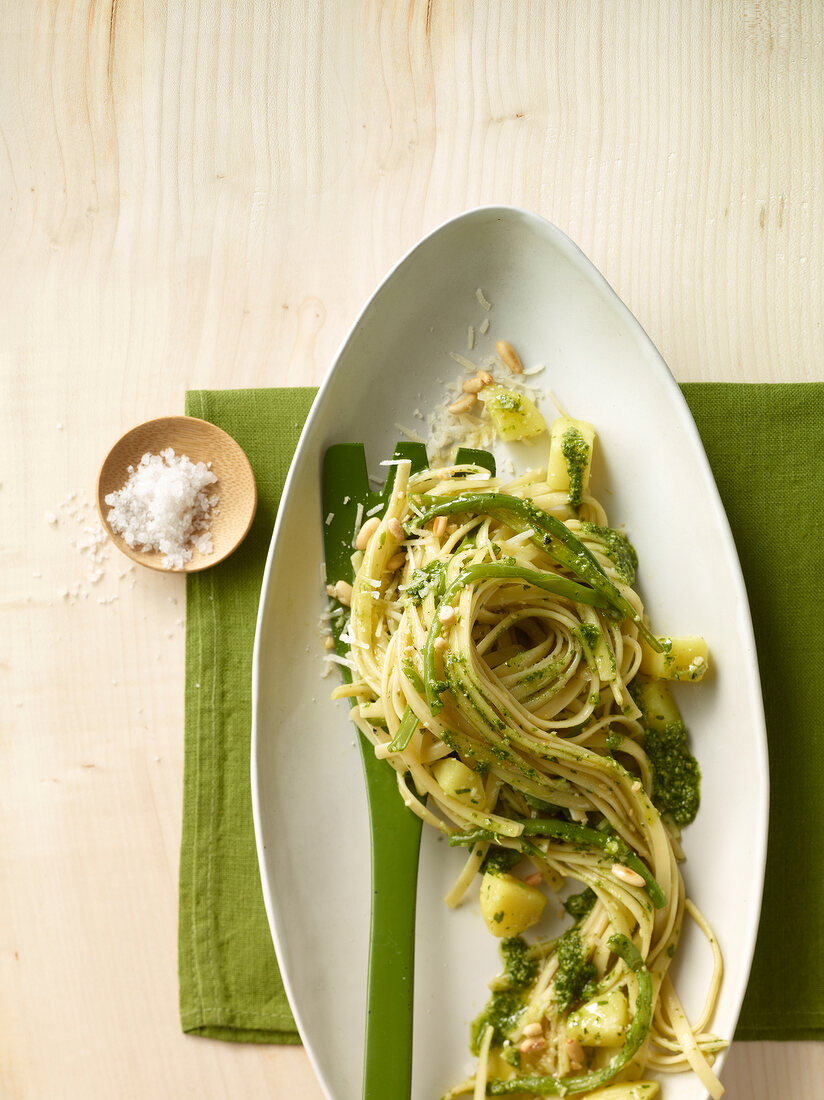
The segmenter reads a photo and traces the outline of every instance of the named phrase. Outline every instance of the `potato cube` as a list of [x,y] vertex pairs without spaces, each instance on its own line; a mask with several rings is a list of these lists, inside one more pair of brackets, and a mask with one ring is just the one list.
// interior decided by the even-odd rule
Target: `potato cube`
[[585,421],[562,417],[555,420],[552,426],[547,471],[547,482],[552,492],[567,491],[570,504],[577,508],[589,483],[592,456],[596,435],[593,425]]
[[481,778],[467,766],[453,757],[449,757],[440,761],[433,765],[432,771],[437,782],[445,794],[474,807],[483,805],[485,798],[484,788]]
[[539,435],[546,430],[546,424],[543,417],[534,404],[526,395],[493,383],[482,388],[478,395],[485,404],[495,431],[499,438],[505,441],[519,441]]
[[596,997],[568,1015],[566,1026],[567,1035],[586,1046],[601,1047],[620,1047],[624,1042],[629,1016],[627,1000],[624,994],[619,990],[614,990],[609,993]]
[[705,639],[699,636],[682,636],[670,638],[658,638],[664,647],[663,652],[657,653],[641,639],[642,655],[640,666],[641,672],[660,679],[679,681],[696,681],[701,679],[709,668],[708,647]]
[[486,872],[483,878],[480,890],[480,903],[481,913],[488,929],[495,937],[508,938],[519,935],[538,921],[546,904],[546,896],[536,887],[530,886],[510,874],[504,873]]
[[646,680],[642,678],[634,680],[631,686],[631,693],[641,712],[641,722],[648,729],[659,731],[664,730],[668,726],[682,721],[680,711],[667,684],[659,680]]

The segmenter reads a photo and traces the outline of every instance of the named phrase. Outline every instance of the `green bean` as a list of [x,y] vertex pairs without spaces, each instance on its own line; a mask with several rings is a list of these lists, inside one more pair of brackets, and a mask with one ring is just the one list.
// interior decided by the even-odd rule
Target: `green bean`
[[390,752],[400,752],[406,749],[413,734],[419,724],[418,720],[411,707],[407,705],[395,736],[388,747]]

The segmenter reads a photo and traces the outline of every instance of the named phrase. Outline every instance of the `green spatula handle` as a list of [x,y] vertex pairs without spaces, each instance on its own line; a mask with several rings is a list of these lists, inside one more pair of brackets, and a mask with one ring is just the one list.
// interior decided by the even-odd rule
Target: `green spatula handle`
[[394,770],[375,756],[373,746],[361,736],[361,749],[368,796],[371,832],[372,901],[364,1071],[363,1100],[404,1100],[410,1096],[412,1067],[415,920],[418,862],[422,821],[401,801]]

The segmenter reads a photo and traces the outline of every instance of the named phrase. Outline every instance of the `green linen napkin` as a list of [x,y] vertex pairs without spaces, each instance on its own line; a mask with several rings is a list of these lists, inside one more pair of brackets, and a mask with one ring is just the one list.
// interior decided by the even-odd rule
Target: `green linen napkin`
[[[772,794],[766,889],[756,955],[736,1039],[824,1038],[824,757],[817,743],[824,706],[824,594],[818,572],[824,557],[815,527],[824,515],[824,384],[749,385],[691,384],[683,387],[708,453],[737,544],[750,598],[761,669],[769,739]],[[194,392],[186,395],[186,412],[217,423],[237,439],[254,465],[260,501],[253,529],[240,549],[224,563],[187,579],[186,709],[183,826],[180,871],[179,966],[181,1023],[185,1032],[238,1041],[288,1043],[299,1042],[280,978],[264,912],[254,844],[250,788],[251,657],[261,577],[283,482],[314,391],[309,389]]]
[[186,660],[183,825],[181,846],[178,954],[181,1026],[185,1032],[237,1041],[289,1043],[300,1042],[278,970],[261,893],[252,819],[250,775],[251,670],[254,633],[262,575],[282,489],[302,427],[315,393],[314,388],[252,391],[196,391],[186,394],[185,413],[218,424],[238,441],[253,466],[258,488],[257,511],[251,530],[238,550],[223,564],[187,577]]
[[682,387],[701,435],[732,528],[748,592],[759,659],[769,746],[771,797],[766,881],[758,939],[750,979],[736,1034],[737,1040],[824,1038],[824,754],[822,747],[824,704],[824,555],[819,527],[824,519],[824,383],[804,384],[689,384]]

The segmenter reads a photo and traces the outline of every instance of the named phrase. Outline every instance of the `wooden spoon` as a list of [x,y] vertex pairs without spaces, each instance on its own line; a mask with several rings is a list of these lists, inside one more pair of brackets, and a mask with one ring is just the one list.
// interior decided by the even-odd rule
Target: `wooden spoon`
[[[191,573],[206,569],[222,561],[238,547],[250,529],[257,505],[257,489],[252,468],[243,450],[233,438],[214,424],[194,417],[174,416],[148,421],[130,430],[113,446],[102,464],[97,480],[97,507],[105,529],[117,547],[133,561],[158,571]],[[128,479],[128,467],[138,465],[144,453],[158,454],[170,446],[177,456],[186,455],[193,462],[209,463],[218,481],[208,488],[219,495],[219,502],[212,516],[210,531],[214,548],[211,554],[205,555],[194,548],[192,559],[177,569],[166,567],[161,551],[146,551],[129,546],[123,537],[114,532],[108,522],[109,507],[105,502],[106,495],[122,488]]]

